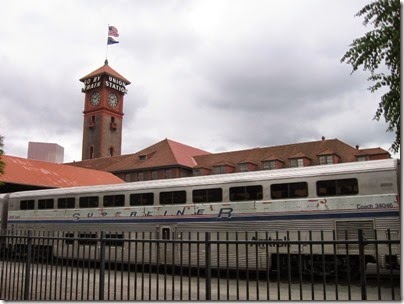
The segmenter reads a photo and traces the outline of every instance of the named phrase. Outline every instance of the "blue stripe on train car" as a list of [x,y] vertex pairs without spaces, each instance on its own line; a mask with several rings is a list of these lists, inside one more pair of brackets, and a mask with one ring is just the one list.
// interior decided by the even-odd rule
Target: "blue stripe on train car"
[[338,213],[300,214],[270,215],[266,215],[238,216],[234,214],[230,217],[224,217],[220,218],[216,216],[168,216],[160,216],[158,217],[146,216],[106,218],[89,217],[85,217],[78,219],[74,218],[70,219],[42,219],[38,220],[22,219],[10,219],[8,224],[30,224],[34,223],[39,224],[71,224],[73,223],[88,224],[94,223],[113,224],[121,223],[119,224],[154,223],[160,223],[203,222],[243,222],[266,221],[289,220],[309,220],[332,219],[340,219],[365,218],[370,217],[374,218],[385,217],[399,217],[399,211],[395,210],[396,211],[381,211],[346,213]]

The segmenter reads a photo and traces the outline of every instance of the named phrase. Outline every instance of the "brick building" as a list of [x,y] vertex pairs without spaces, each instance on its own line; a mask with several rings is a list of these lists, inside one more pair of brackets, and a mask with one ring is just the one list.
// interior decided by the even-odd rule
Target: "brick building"
[[355,148],[337,139],[322,139],[318,141],[277,146],[257,148],[237,151],[218,153],[211,153],[176,142],[172,140],[166,139],[133,154],[84,160],[85,161],[70,163],[71,165],[110,172],[127,182],[147,180],[164,179],[193,176],[231,173],[248,171],[267,170],[304,166],[309,166],[381,159],[390,158],[390,154],[382,148],[363,149]]
[[390,154],[381,148],[361,149],[349,145],[337,139],[323,139],[316,141],[219,153],[211,153],[168,139],[163,140],[134,154],[121,155],[122,122],[124,96],[127,92],[125,86],[131,83],[110,67],[106,60],[104,65],[81,79],[85,87],[81,90],[85,93],[84,104],[83,145],[82,161],[70,163],[70,165],[110,172],[127,182],[185,177],[192,176],[263,170],[270,170],[293,167],[308,166],[390,158]]

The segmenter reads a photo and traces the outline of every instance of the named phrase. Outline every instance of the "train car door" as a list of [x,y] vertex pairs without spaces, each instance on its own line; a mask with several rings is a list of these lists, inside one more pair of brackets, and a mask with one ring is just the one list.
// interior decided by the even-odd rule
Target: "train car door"
[[177,245],[173,242],[177,238],[175,237],[176,233],[176,227],[172,225],[160,225],[158,228],[160,241],[158,244],[159,248],[158,248],[160,264],[171,264],[175,263],[175,256]]

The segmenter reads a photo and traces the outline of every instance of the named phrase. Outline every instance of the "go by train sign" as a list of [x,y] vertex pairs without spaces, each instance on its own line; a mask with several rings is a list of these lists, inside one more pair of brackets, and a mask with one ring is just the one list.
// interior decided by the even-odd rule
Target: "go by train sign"
[[123,80],[117,78],[109,75],[99,75],[101,76],[96,76],[83,80],[84,86],[82,89],[83,94],[84,93],[90,90],[101,87],[104,84],[105,87],[114,89],[115,90],[121,93],[125,94],[127,93],[126,84]]

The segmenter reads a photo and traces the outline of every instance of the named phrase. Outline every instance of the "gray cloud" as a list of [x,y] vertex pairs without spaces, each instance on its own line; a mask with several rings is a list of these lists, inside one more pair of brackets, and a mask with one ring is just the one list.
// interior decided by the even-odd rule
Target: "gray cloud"
[[[0,104],[12,106],[13,112],[0,114],[0,134],[5,136],[5,149],[8,154],[25,157],[29,140],[56,142],[65,147],[65,161],[81,159],[82,114],[84,96],[79,79],[102,65],[106,55],[112,67],[131,81],[125,100],[123,140],[123,153],[133,153],[166,137],[209,151],[216,152],[315,140],[324,135],[328,138],[338,138],[352,145],[389,148],[394,136],[385,132],[386,123],[372,120],[380,97],[367,91],[367,75],[359,72],[352,75],[348,65],[339,62],[352,40],[366,32],[361,19],[353,15],[368,2],[343,0],[334,2],[317,0],[261,1],[145,1],[61,1],[39,0],[34,2],[22,0],[8,4],[8,8],[0,12],[4,24],[13,25],[4,28],[0,50],[2,65],[0,72]],[[120,44],[106,47],[106,30],[108,23],[117,26],[120,32]]]

